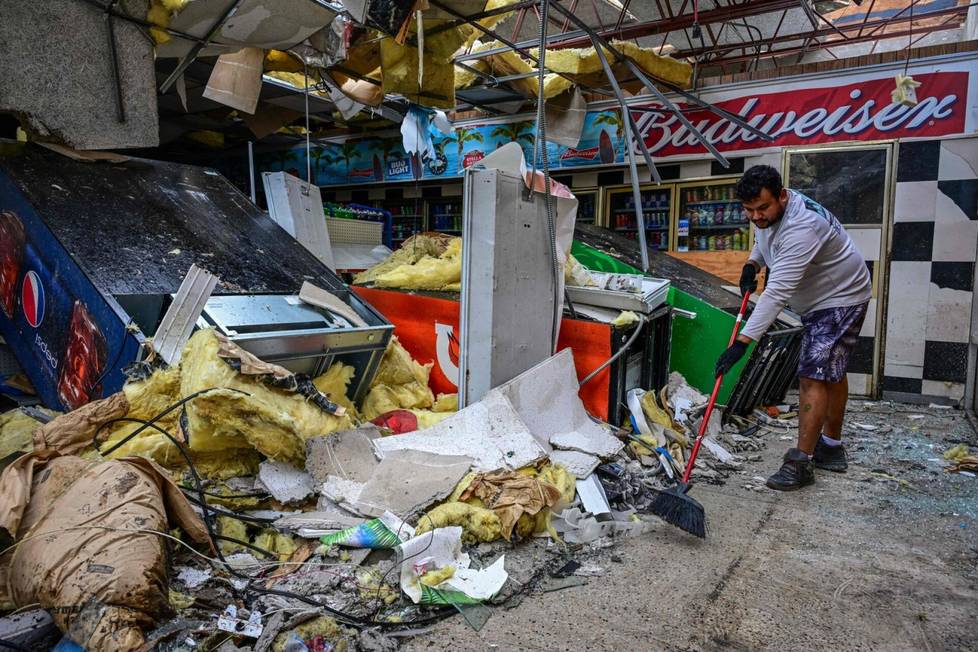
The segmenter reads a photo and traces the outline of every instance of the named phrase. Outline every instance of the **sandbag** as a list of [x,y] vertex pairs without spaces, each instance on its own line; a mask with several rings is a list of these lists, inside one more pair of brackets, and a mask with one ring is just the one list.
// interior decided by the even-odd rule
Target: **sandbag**
[[140,457],[94,462],[48,450],[22,455],[0,475],[0,525],[17,541],[7,568],[8,591],[17,607],[36,603],[50,612],[57,626],[87,651],[134,651],[144,644],[143,630],[170,613],[166,571],[167,543],[158,533],[179,526],[195,543],[209,542],[205,527],[175,484],[152,461]]

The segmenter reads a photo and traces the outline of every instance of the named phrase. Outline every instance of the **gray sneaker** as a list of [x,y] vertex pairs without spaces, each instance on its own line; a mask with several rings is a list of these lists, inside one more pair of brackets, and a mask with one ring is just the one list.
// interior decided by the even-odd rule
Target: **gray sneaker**
[[812,459],[814,466],[821,469],[836,472],[845,472],[848,466],[847,457],[844,445],[834,446],[829,446],[824,443],[820,437],[816,445]]

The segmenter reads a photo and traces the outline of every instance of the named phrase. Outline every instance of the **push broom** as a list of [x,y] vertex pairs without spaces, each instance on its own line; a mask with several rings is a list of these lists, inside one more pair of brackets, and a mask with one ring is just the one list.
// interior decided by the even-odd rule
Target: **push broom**
[[[724,376],[720,375],[716,379],[712,393],[710,397],[681,482],[670,488],[657,493],[649,508],[650,512],[664,521],[700,538],[705,538],[705,512],[703,506],[697,501],[689,496],[690,480],[694,465],[711,417]],[[739,331],[749,300],[750,292],[746,292],[743,298],[728,345],[732,345]]]

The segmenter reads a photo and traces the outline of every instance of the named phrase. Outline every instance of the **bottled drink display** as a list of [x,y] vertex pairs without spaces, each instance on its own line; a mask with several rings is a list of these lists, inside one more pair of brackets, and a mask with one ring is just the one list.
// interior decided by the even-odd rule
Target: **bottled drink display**
[[[681,225],[678,235],[680,239],[679,251],[743,251],[748,249],[750,245],[749,224],[740,201],[736,199],[733,183],[721,185],[710,185],[681,189],[679,224],[688,223],[688,236],[684,238]],[[682,249],[684,239],[688,249]]]
[[[667,189],[650,189],[641,192],[641,208],[645,224],[647,246],[662,250],[668,249],[670,240],[670,223],[671,191]],[[638,239],[638,233],[635,200],[630,190],[610,195],[610,227],[624,237]]]

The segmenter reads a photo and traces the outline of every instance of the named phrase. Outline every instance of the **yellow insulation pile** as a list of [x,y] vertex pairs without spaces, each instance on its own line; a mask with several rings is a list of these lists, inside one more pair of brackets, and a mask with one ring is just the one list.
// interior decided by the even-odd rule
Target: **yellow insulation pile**
[[[217,388],[194,399],[186,405],[186,414],[191,437],[187,444],[196,465],[204,476],[225,478],[256,473],[261,455],[302,466],[306,439],[353,427],[351,404],[346,397],[346,387],[352,376],[352,368],[338,363],[314,382],[319,390],[350,410],[344,417],[328,414],[299,394],[267,385],[257,377],[239,373],[218,356],[219,342],[213,330],[201,330],[193,335],[184,350],[180,366],[158,371],[145,380],[127,384],[123,389],[130,406],[128,418],[150,419],[181,399],[204,389]],[[150,428],[115,451],[109,456],[142,455],[169,467],[182,467],[185,463],[176,447],[163,435]],[[141,425],[137,423],[123,423],[111,430],[102,449],[108,449]],[[174,436],[180,436],[180,410],[175,410],[156,423]]]
[[[418,234],[409,239],[387,259],[354,277],[354,284],[394,289],[459,292],[461,285],[462,238],[445,236],[441,234]],[[594,285],[586,271],[574,257],[570,255],[564,269],[565,282],[577,286]]]
[[422,365],[412,359],[410,355],[401,345],[396,336],[393,336],[385,352],[370,389],[362,404],[362,414],[365,420],[370,420],[388,412],[399,409],[430,409],[435,403],[435,398],[428,384],[432,363]]
[[[14,409],[0,415],[0,460],[14,453],[33,451],[33,433],[42,423],[18,409]],[[58,412],[41,408],[41,412],[51,417],[58,416]]]
[[[590,86],[600,86],[606,83],[606,76],[595,47],[547,50],[546,67],[553,72],[544,76],[544,96],[549,99],[566,91],[575,83]],[[682,86],[689,86],[693,68],[689,63],[658,54],[651,48],[643,48],[630,42],[612,41],[611,46],[632,60],[650,77]],[[517,53],[509,50],[466,63],[480,72],[499,76],[533,73],[537,68]],[[634,78],[623,62],[616,63],[614,55],[605,48],[605,54],[617,79],[621,80],[624,88],[634,90],[642,85],[637,82],[625,83]],[[536,96],[538,89],[537,77],[533,77],[506,82],[526,96]],[[480,77],[474,73],[460,68],[455,71],[455,83],[457,89],[465,88],[475,83]],[[494,41],[474,47],[472,53],[499,48],[504,44]],[[558,73],[570,76],[573,82],[562,76]]]

